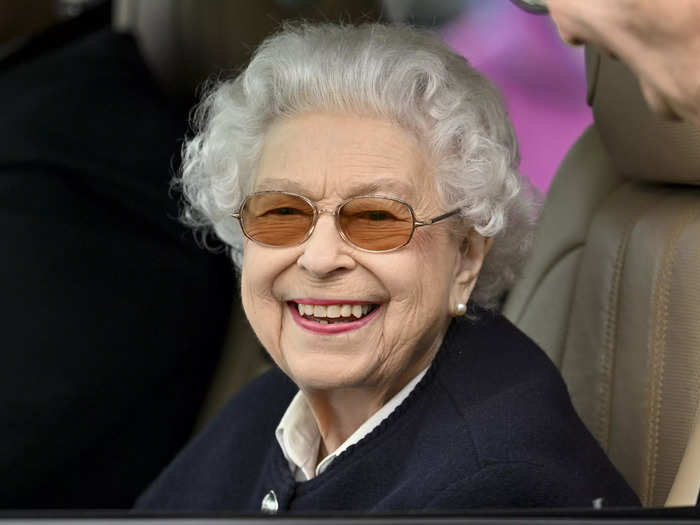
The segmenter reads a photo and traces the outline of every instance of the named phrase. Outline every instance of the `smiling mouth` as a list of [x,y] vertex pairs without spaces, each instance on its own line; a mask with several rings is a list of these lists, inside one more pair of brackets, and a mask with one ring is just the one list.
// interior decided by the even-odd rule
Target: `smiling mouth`
[[296,309],[302,318],[322,324],[332,324],[347,323],[357,321],[370,314],[377,309],[378,304],[333,304],[325,305],[303,304],[290,301],[289,303],[291,307]]

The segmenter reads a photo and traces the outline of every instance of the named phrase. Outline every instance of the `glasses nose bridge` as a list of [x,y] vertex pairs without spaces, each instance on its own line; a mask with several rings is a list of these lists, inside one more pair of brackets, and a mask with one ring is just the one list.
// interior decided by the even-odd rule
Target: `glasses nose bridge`
[[315,210],[314,217],[314,229],[318,219],[319,219],[322,214],[326,214],[332,216],[338,227],[337,223],[339,211],[342,206],[342,202],[341,204],[334,208],[326,208],[328,207],[320,208],[317,204],[313,204],[314,212]]
[[328,208],[317,208],[317,215],[320,215],[324,213],[334,216],[338,214],[338,208],[334,209]]
[[[317,222],[322,214],[326,214],[332,216],[336,225],[336,228],[339,230],[338,216],[340,208],[342,207],[342,204],[337,206],[336,208],[320,208],[317,204],[313,204],[314,212],[315,210],[313,224],[309,235],[311,235],[316,228]],[[343,237],[341,233],[341,238]]]
[[339,219],[339,213],[344,203],[341,203],[334,208],[321,208],[315,203],[311,203],[314,211],[313,222],[306,238],[308,241],[317,229],[318,220],[322,214],[326,214],[332,216],[335,224],[335,228],[336,232],[342,241],[349,242],[341,230]]

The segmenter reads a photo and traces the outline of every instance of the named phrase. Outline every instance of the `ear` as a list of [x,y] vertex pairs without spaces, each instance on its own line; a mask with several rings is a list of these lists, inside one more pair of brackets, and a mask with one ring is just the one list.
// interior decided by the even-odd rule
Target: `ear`
[[455,263],[454,275],[452,287],[450,295],[450,308],[454,313],[454,308],[457,303],[462,303],[466,304],[472,292],[475,285],[484,260],[493,243],[493,237],[484,237],[472,229],[468,235],[463,239],[459,249]]

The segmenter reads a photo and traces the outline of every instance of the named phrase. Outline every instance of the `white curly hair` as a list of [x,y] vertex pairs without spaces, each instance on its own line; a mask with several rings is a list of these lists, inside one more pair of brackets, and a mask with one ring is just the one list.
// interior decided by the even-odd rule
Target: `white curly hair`
[[184,143],[182,169],[173,182],[182,189],[186,203],[183,218],[190,225],[208,232],[212,229],[228,246],[237,269],[242,263],[243,236],[237,221],[231,217],[251,190],[257,163],[270,123],[303,112],[329,110],[386,118],[417,135],[432,154],[436,193],[447,209],[460,208],[464,221],[453,221],[465,229],[464,236],[472,226],[482,235],[495,238],[470,300],[483,307],[493,309],[516,278],[531,245],[537,198],[535,190],[518,174],[519,157],[515,136],[498,94],[492,84],[430,32],[406,26],[377,24],[347,25],[298,23],[287,25],[260,45],[247,68],[235,78],[211,83],[193,115],[194,136]]

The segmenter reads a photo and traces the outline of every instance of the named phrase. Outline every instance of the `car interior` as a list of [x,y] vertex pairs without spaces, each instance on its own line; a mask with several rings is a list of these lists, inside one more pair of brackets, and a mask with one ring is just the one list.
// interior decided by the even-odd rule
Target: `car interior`
[[[700,487],[700,431],[695,432],[700,396],[700,285],[700,199],[700,133],[688,124],[664,121],[650,112],[630,71],[617,60],[592,48],[586,49],[588,98],[595,120],[572,147],[557,172],[542,208],[533,252],[522,277],[508,296],[502,312],[544,349],[563,374],[578,413],[646,506],[695,505]],[[279,2],[261,2],[249,11],[227,2],[206,3],[206,8],[191,0],[121,0],[114,3],[114,23],[119,30],[134,32],[156,76],[173,92],[189,91],[206,77],[228,66],[233,59],[222,50],[240,48],[241,35],[221,22],[237,19],[236,28],[246,24],[249,43],[275,28],[274,16],[258,16],[279,9]],[[222,359],[200,418],[200,428],[232,394],[269,365],[236,304]],[[323,7],[331,18],[338,7],[328,1]],[[371,13],[369,4],[356,13]]]
[[[585,130],[563,159],[544,201],[532,253],[521,278],[505,299],[503,313],[546,352],[564,376],[577,412],[646,507],[695,507],[700,486],[700,301],[700,131],[685,123],[664,121],[650,112],[631,72],[615,58],[590,47],[586,49],[588,100],[595,123]],[[193,0],[113,0],[113,23],[116,30],[133,32],[154,75],[167,91],[178,96],[192,92],[204,79],[242,63],[257,43],[286,17],[312,17],[311,2],[200,2]],[[222,355],[194,434],[203,426],[237,390],[270,366],[236,299]],[[325,0],[318,2],[329,19],[359,20],[378,16],[374,2],[363,0],[352,4]]]
[[[593,107],[594,125],[585,131],[566,156],[554,179],[541,214],[532,255],[522,278],[509,295],[503,312],[546,351],[562,372],[579,415],[646,506],[695,504],[700,483],[691,437],[696,426],[700,348],[697,301],[700,221],[700,193],[697,188],[700,163],[700,134],[688,124],[662,121],[648,110],[634,77],[621,63],[593,49],[587,49],[588,102]],[[682,477],[674,484],[688,442]],[[694,462],[695,474],[688,472]]]

